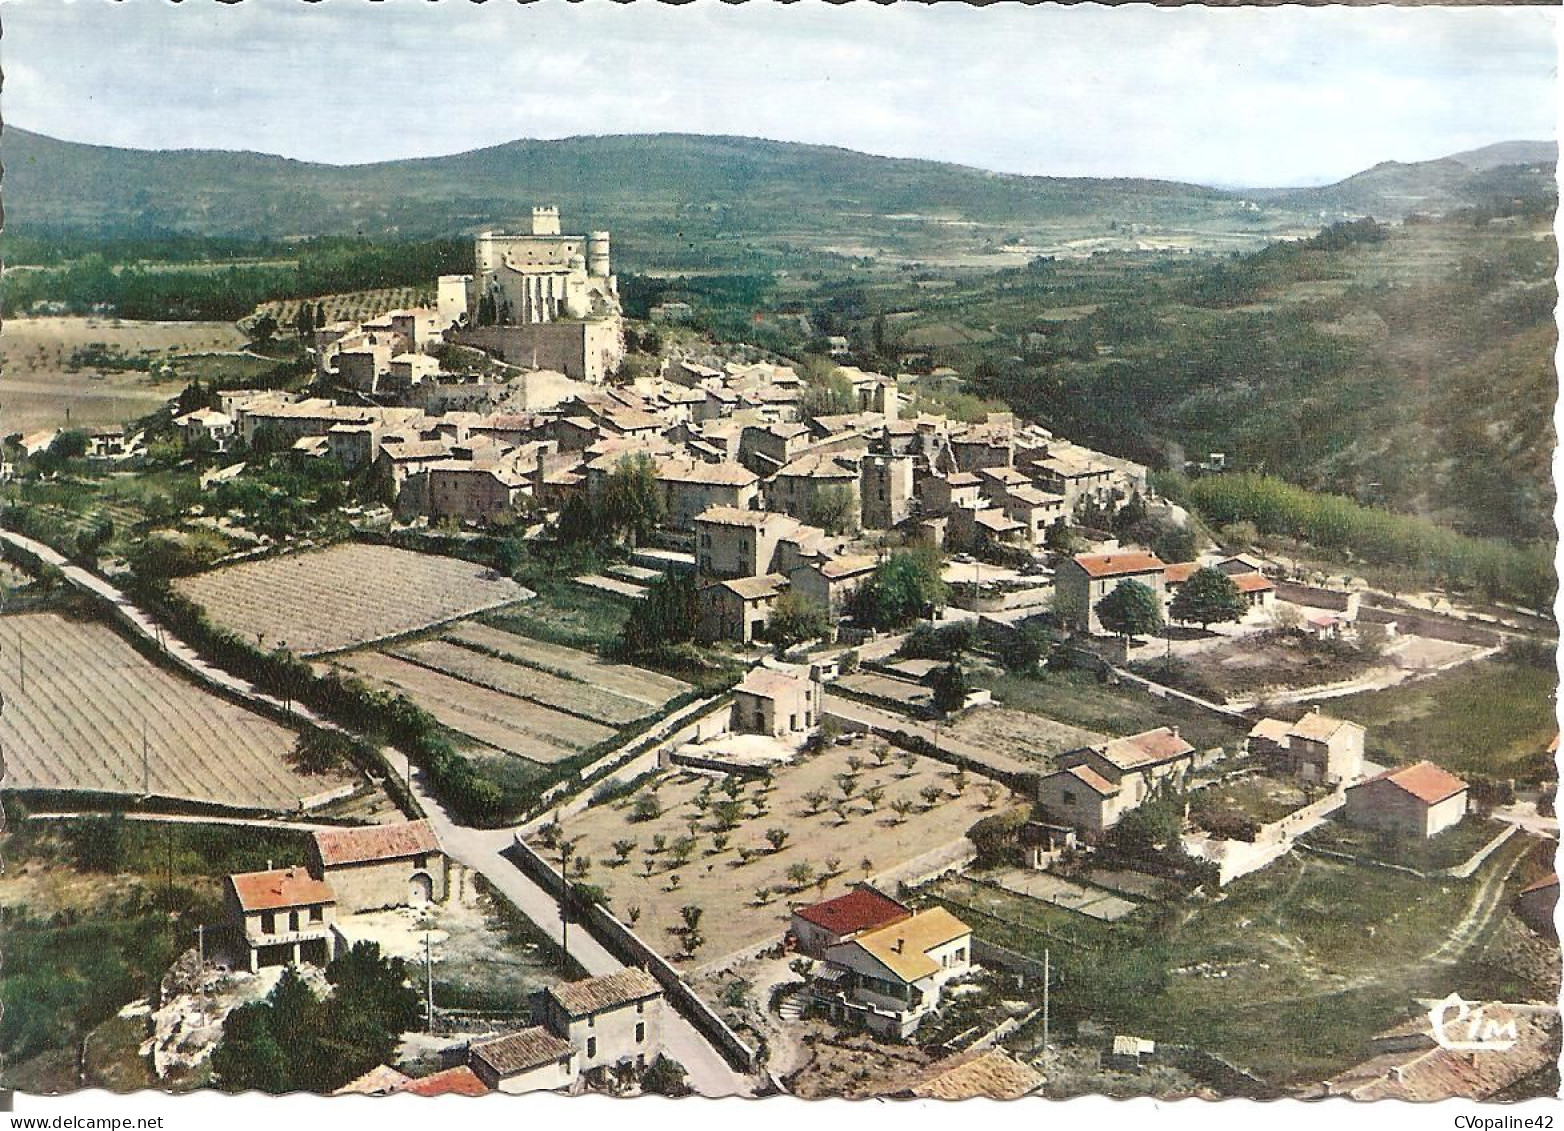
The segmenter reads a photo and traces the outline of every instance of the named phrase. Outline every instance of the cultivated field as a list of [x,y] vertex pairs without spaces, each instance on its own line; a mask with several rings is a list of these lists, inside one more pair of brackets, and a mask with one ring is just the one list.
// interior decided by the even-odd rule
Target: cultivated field
[[175,584],[180,593],[204,607],[211,619],[265,648],[285,647],[302,656],[318,655],[404,635],[528,598],[530,591],[484,567],[457,559],[416,553],[389,547],[345,544],[325,550],[247,562],[180,579]]
[[[184,377],[159,372],[164,364],[179,368],[178,355],[196,352],[237,350],[244,345],[244,337],[232,324],[219,322],[141,322],[79,317],[7,317],[0,343],[0,432],[8,434],[54,427],[118,424],[153,411],[183,387]],[[94,346],[130,361],[150,363],[147,370],[87,364],[72,366],[71,355]]]
[[393,655],[370,652],[334,657],[330,663],[383,688],[403,694],[434,716],[443,726],[500,751],[540,763],[559,762],[615,735],[616,729],[437,672]]
[[[665,773],[634,796],[598,805],[564,822],[564,837],[575,841],[575,856],[591,862],[584,881],[603,888],[615,913],[635,925],[642,937],[671,957],[680,958],[683,944],[672,931],[682,924],[681,907],[701,907],[700,930],[707,940],[694,959],[702,964],[784,934],[792,906],[844,893],[850,884],[882,873],[961,839],[973,823],[989,811],[989,791],[1002,806],[1007,796],[972,774],[961,791],[948,765],[912,756],[910,768],[895,751],[883,766],[876,765],[868,743],[860,740],[778,769],[770,783],[740,782],[735,800],[704,776],[691,773]],[[635,820],[637,797],[654,795],[662,812],[652,819]],[[774,827],[788,832],[783,848],[774,851],[765,834]],[[844,797],[843,774],[852,776],[852,794],[839,813],[832,807]],[[693,836],[689,860],[679,864],[676,843]],[[613,845],[620,840],[634,844],[622,862]],[[826,795],[821,808],[805,797],[819,791]],[[892,807],[899,802],[910,807],[904,816]],[[533,843],[547,857],[554,855],[539,841]],[[728,815],[735,820],[724,832],[720,826]],[[799,865],[809,874],[788,876]],[[657,837],[666,843],[663,851],[655,851]]]
[[[435,295],[433,286],[403,286],[321,296],[303,300],[315,307],[323,305],[326,321],[352,320],[361,321],[393,310],[433,304]],[[246,324],[268,313],[276,318],[283,333],[290,332],[297,319],[301,300],[290,299],[263,303],[246,319]]]
[[1051,767],[1054,757],[1064,752],[1101,742],[1107,737],[1103,734],[1032,714],[1003,707],[988,707],[965,712],[949,730],[957,738],[995,753],[1033,760]]
[[606,663],[591,653],[534,639],[475,622],[464,622],[452,626],[445,637],[532,667],[574,678],[621,696],[657,707],[688,690],[688,685],[666,675],[631,666]]
[[303,776],[290,768],[287,761],[296,737],[281,726],[182,681],[147,661],[106,626],[70,621],[52,613],[0,617],[0,748],[4,752],[7,788],[86,791],[139,796],[143,790],[143,738],[145,734],[146,782],[152,795],[250,808],[292,810],[299,800],[349,780],[331,775]]

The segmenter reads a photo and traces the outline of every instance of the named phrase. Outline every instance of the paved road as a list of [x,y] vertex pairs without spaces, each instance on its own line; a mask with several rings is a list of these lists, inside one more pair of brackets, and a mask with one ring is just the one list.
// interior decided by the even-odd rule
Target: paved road
[[[400,751],[388,746],[381,750],[392,770],[410,782],[410,787],[451,856],[484,877],[557,944],[561,934],[558,903],[503,854],[513,843],[514,829],[478,830],[456,823],[426,788],[421,773],[415,770],[409,779],[409,763]],[[69,583],[110,603],[132,629],[162,649],[169,658],[195,678],[255,704],[282,711],[282,702],[207,662],[182,641],[170,635],[111,582],[74,564],[47,546],[14,532],[0,530],[0,538],[60,570]],[[711,1044],[680,1013],[665,1011],[663,1043],[668,1053],[686,1067],[691,1085],[703,1096],[753,1095],[755,1081],[733,1070]],[[580,926],[568,933],[568,953],[591,975],[610,973],[623,966]],[[294,716],[332,731],[341,729],[323,717],[295,704]],[[276,827],[276,822],[254,821],[254,825]]]

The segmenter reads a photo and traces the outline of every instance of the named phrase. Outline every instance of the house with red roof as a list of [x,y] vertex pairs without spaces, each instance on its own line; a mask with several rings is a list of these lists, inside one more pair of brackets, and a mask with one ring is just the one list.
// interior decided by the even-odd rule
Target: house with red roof
[[418,905],[445,900],[448,884],[448,860],[429,821],[421,820],[394,824],[317,830],[313,835],[311,873],[334,888],[339,912],[346,914],[391,907]]
[[1056,571],[1055,611],[1064,624],[1079,631],[1101,634],[1103,630],[1095,606],[1122,584],[1133,581],[1144,585],[1153,592],[1160,604],[1165,598],[1167,565],[1152,552],[1135,550],[1121,550],[1100,554],[1081,554],[1062,560]]
[[1429,838],[1456,824],[1466,815],[1469,788],[1464,780],[1426,760],[1379,774],[1346,789],[1344,816],[1348,823],[1402,836]]
[[1124,813],[1140,805],[1163,780],[1181,784],[1194,764],[1195,748],[1181,737],[1177,727],[1163,727],[1068,752],[1059,758],[1059,769],[1039,779],[1038,802],[1045,816],[1076,831],[1087,841],[1099,841],[1122,817]]
[[823,957],[827,948],[865,933],[895,924],[911,917],[911,910],[892,898],[867,885],[862,885],[847,893],[826,901],[799,908],[792,912],[789,934],[799,952],[817,958]]
[[225,899],[236,942],[243,952],[241,958],[252,972],[262,967],[308,962],[323,966],[331,960],[334,950],[333,924],[336,916],[336,897],[331,885],[314,876],[301,866],[229,875],[226,881]]

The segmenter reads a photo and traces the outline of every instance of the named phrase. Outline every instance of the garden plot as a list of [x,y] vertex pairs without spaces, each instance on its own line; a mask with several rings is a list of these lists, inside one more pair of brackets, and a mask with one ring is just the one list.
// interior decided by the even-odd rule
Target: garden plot
[[690,690],[688,685],[674,678],[633,666],[607,663],[588,652],[539,640],[472,621],[455,624],[445,633],[445,639],[498,655],[512,662],[577,679],[620,696],[657,707]]
[[951,733],[962,740],[989,751],[1026,759],[1051,767],[1054,757],[1064,752],[1104,742],[1107,737],[1101,733],[1045,718],[1035,714],[1002,707],[986,707],[965,712],[950,729]]
[[1017,894],[1041,900],[1062,908],[1106,922],[1116,922],[1137,910],[1138,904],[1115,894],[1085,886],[1044,871],[1013,869],[991,877],[989,881]]
[[449,729],[491,747],[539,763],[559,762],[614,736],[617,729],[567,714],[502,692],[494,691],[393,656],[376,653],[364,653],[334,658],[330,663],[393,692],[404,694]]
[[[1008,791],[971,773],[961,778],[941,762],[887,749],[880,765],[868,742],[859,739],[778,768],[768,782],[667,771],[632,795],[594,806],[563,821],[563,836],[575,843],[573,877],[602,888],[612,909],[650,944],[675,960],[688,961],[679,932],[685,906],[700,908],[699,929],[705,940],[693,959],[702,964],[770,940],[781,941],[793,907],[843,893],[852,884],[881,875],[935,851],[962,844],[972,823],[1009,802]],[[549,859],[556,853],[537,835],[532,844]],[[772,829],[781,835],[780,849],[767,838]]]
[[647,705],[577,680],[561,678],[543,671],[477,652],[443,640],[432,640],[388,650],[388,655],[485,688],[617,728],[636,722],[651,713]]
[[69,620],[54,614],[26,614],[0,618],[0,745],[4,754],[8,789],[79,791],[140,796],[144,787],[155,796],[253,809],[294,810],[302,799],[348,782],[344,775],[301,775],[287,764],[296,739],[288,729],[179,679],[148,661],[106,626]]
[[176,580],[175,587],[184,596],[205,608],[211,619],[264,648],[284,647],[301,656],[320,655],[408,634],[479,612],[529,598],[529,590],[485,567],[465,561],[382,546],[345,544],[320,551],[286,555],[238,564]]

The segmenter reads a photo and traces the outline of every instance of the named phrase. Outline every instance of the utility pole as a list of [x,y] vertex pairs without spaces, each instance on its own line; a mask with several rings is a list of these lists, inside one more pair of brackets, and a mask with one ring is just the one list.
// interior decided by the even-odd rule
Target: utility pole
[[1048,1054],[1050,1033],[1050,954],[1049,949],[1045,947],[1044,962],[1043,997],[1043,1055],[1046,1060]]
[[560,897],[561,939],[561,969],[564,976],[569,977],[568,929],[568,915],[569,889],[567,876],[569,860],[571,853],[571,845],[561,835],[560,844],[560,878],[561,884]]
[[149,754],[149,749],[147,723],[143,719],[143,740],[142,744],[143,776],[143,799],[150,797]]
[[433,1007],[432,948],[430,931],[426,929],[425,936],[426,964],[426,1031],[432,1034],[433,1030]]
[[204,969],[204,924],[197,924],[197,931],[198,955],[198,966]]

